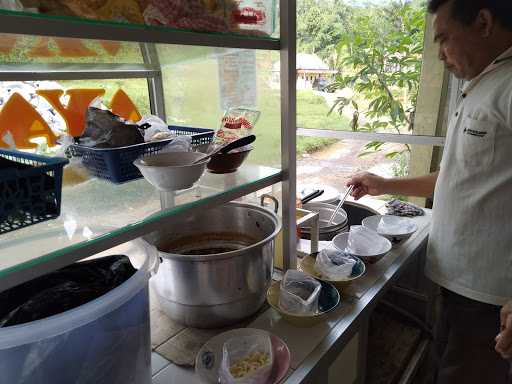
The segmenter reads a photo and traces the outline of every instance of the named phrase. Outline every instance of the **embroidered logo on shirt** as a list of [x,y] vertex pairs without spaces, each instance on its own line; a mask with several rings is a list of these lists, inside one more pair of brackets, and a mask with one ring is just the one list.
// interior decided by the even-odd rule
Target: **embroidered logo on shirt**
[[465,128],[463,132],[468,135],[470,135],[482,138],[486,136],[487,134],[487,132],[486,131],[482,131],[474,130],[469,128]]

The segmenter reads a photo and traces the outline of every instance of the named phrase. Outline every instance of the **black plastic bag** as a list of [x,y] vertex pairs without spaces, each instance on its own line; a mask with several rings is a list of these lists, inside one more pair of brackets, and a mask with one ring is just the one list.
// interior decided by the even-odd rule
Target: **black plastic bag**
[[144,143],[144,137],[136,124],[127,124],[123,119],[109,111],[93,107],[89,107],[87,111],[86,127],[82,135],[79,139],[79,144],[87,147],[96,148],[115,148]]
[[0,328],[22,324],[46,318],[76,308],[100,297],[123,283],[136,273],[128,257],[120,255],[115,255],[77,263],[28,282],[0,293]]

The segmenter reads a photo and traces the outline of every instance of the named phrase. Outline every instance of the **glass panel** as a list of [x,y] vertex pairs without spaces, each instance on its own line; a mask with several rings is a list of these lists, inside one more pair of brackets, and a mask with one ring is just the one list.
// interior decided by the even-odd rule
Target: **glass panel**
[[103,40],[93,40],[69,38],[48,37],[8,34],[0,34],[0,63],[5,64],[14,63],[19,64],[42,63],[77,63],[100,64],[143,64],[143,59],[139,43],[122,42]]
[[[86,1],[70,0],[59,0],[50,2],[34,0],[22,0],[25,6],[23,14],[30,14],[37,17],[44,17],[50,19],[89,19],[99,23],[120,24],[129,24],[133,26],[143,26],[164,27],[180,30],[221,33],[228,33],[243,34],[255,36],[273,36],[276,23],[277,8],[275,0],[190,0],[186,1],[170,0],[149,0],[145,1],[133,0],[90,0]],[[13,11],[23,11],[23,7],[6,7],[2,2],[3,8],[2,13],[8,14]]]
[[[433,156],[435,160],[439,156],[441,149],[430,146],[408,146],[403,144],[368,142],[357,140],[329,140],[313,152],[300,155],[297,160],[297,178],[298,192],[302,191],[300,186],[312,185],[319,186],[329,186],[337,189],[340,193],[345,190],[346,183],[352,175],[362,172],[370,172],[385,177],[419,176],[430,173]],[[299,138],[299,147],[305,143],[312,145],[317,141],[327,139],[307,138]],[[389,200],[393,196],[386,195],[377,197],[378,199]],[[406,196],[401,198],[408,200]]]
[[[80,135],[85,125],[85,118],[88,105],[98,96],[102,98],[105,105],[112,106],[116,100],[118,106],[123,102],[132,108],[113,110],[131,120],[139,120],[141,115],[150,114],[150,105],[147,79],[121,79],[114,80],[45,81],[0,82],[0,104],[3,108],[1,113],[0,138],[0,147],[8,147],[1,142],[7,133],[12,136],[16,149],[35,149],[36,145],[31,143],[39,144],[38,152],[42,154],[54,154],[62,151],[56,143],[58,137],[65,133],[69,133],[76,137]],[[45,128],[34,130],[32,126],[35,121]],[[55,137],[52,143],[52,133]]]
[[[186,208],[190,208],[213,204],[221,198],[232,197],[237,193],[248,188],[258,189],[257,186],[264,187],[280,180],[280,171],[272,168],[246,165],[235,173],[224,175],[217,175],[207,172],[203,175],[197,187],[178,193],[160,193],[143,179],[120,185],[115,185],[97,179],[75,185],[68,185],[63,188],[62,209],[61,216],[55,220],[35,225],[13,232],[2,235],[0,249],[0,278],[10,273],[48,262],[57,257],[64,257],[82,246],[93,244],[98,237],[113,238],[127,231],[160,220]],[[51,232],[52,236],[45,240],[37,240],[37,246],[26,246],[36,238],[44,237]],[[175,207],[161,210],[161,200],[168,206]]]
[[438,59],[438,47],[433,41],[432,22],[427,14],[425,5],[419,2],[396,2],[382,1],[364,5],[357,2],[332,4],[328,2],[309,2],[298,4],[297,79],[298,126],[302,128],[342,130],[409,135],[444,136],[443,128],[438,123],[438,116],[443,116],[445,104],[445,68]]
[[278,77],[273,76],[275,68],[279,68],[278,57],[276,53],[266,51],[222,49],[171,45],[159,45],[158,49],[163,75],[165,100],[168,123],[195,127],[218,128],[225,109],[232,107],[246,107],[258,110],[262,113],[254,129],[257,139],[247,162],[256,164],[280,167],[281,150],[280,86]]

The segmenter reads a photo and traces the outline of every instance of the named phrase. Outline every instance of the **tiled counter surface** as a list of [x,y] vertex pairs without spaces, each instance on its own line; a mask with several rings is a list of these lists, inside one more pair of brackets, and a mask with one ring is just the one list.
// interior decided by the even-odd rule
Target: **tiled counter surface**
[[[288,376],[284,381],[285,384],[315,382],[322,373],[357,331],[386,290],[399,275],[403,268],[417,256],[426,244],[430,225],[431,214],[428,210],[425,216],[414,219],[418,226],[418,230],[410,239],[396,247],[379,262],[368,267],[366,277],[353,284],[349,293],[342,293],[342,305],[328,317],[327,321],[310,328],[297,328],[284,321],[277,312],[271,309],[266,310],[250,323],[248,327],[267,330],[283,339],[291,350],[291,369]],[[170,349],[175,351],[186,329],[168,319],[159,310],[156,303],[152,299],[152,335],[154,384],[201,384],[191,368],[184,368],[169,362],[165,357]]]

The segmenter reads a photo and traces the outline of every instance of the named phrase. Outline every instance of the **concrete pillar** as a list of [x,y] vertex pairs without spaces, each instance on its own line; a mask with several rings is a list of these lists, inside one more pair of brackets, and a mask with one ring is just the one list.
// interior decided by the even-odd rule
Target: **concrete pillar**
[[[432,20],[432,16],[428,15],[426,23],[426,27],[422,70],[413,133],[415,135],[438,136],[445,136],[446,130],[446,115],[448,107],[447,99],[448,91],[449,76],[443,64],[438,58],[438,45],[433,41],[434,35]],[[438,157],[439,149],[424,145],[412,146],[412,153],[409,166],[409,176],[416,176],[424,175],[436,170],[436,166],[433,162],[433,158]],[[412,202],[421,206],[425,206],[427,199],[419,199],[413,198]]]

